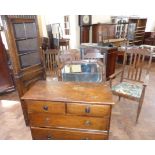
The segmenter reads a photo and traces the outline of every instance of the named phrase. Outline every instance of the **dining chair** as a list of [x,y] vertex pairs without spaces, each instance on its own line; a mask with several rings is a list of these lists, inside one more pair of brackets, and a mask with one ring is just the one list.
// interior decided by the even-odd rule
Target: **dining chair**
[[[112,74],[110,77],[110,86],[112,90],[113,94],[119,96],[119,101],[121,97],[123,97],[138,102],[138,106],[136,120],[136,124],[138,121],[138,120],[141,110],[142,107],[145,94],[145,91],[149,81],[149,71],[151,66],[152,58],[152,53],[150,50],[138,47],[133,47],[128,49],[127,46],[125,50],[124,57],[123,66],[121,70],[116,73]],[[120,74],[121,75],[120,82],[114,85],[112,85],[112,80]],[[128,64],[127,62],[127,58],[129,59]]]
[[46,75],[48,75],[52,76],[57,75],[57,70],[58,66],[57,57],[60,51],[57,49],[49,49],[45,51],[43,51],[43,58],[44,66],[46,73]]

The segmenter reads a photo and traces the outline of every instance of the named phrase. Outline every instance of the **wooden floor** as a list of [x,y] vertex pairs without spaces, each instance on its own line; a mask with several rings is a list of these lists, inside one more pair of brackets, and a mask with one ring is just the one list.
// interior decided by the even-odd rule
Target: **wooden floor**
[[[152,65],[150,76],[150,82],[148,87],[146,93],[142,110],[139,118],[139,122],[136,126],[135,122],[137,106],[137,102],[135,102],[125,99],[122,98],[120,102],[116,101],[119,99],[116,97],[113,98],[116,103],[113,108],[112,114],[110,132],[111,130],[109,139],[126,140],[130,139],[135,140],[135,139],[144,140],[149,140],[154,139],[155,141],[155,61]],[[32,139],[29,127],[26,127],[24,121],[22,112],[17,92],[13,92],[8,94],[0,96],[0,139],[15,140],[25,140]]]

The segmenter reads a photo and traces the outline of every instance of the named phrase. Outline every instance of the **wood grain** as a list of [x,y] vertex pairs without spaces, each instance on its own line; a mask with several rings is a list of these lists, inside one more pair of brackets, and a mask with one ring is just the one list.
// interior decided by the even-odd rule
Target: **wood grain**
[[115,103],[113,101],[112,98],[112,94],[110,88],[106,85],[105,84],[93,83],[89,84],[91,83],[70,82],[66,82],[48,81],[38,81],[29,91],[25,93],[25,94],[22,98],[23,100],[26,99],[36,100],[49,101],[76,102],[80,103],[99,104],[106,104],[110,105]]
[[84,131],[72,130],[56,129],[50,129],[40,128],[36,128],[32,127],[31,130],[32,136],[33,134],[33,139],[36,140],[96,140],[94,139],[99,140],[104,140],[108,139],[108,136],[106,132],[105,133],[103,132],[96,132]]
[[24,101],[26,102],[28,109],[27,107],[29,113],[30,112],[42,112],[54,114],[65,114],[65,103],[61,102],[55,102],[45,101],[47,102],[43,101],[37,101],[28,100]]
[[94,117],[78,116],[60,115],[53,115],[46,113],[29,113],[30,126],[35,127],[40,127],[57,128],[66,128],[83,129],[100,130],[108,130],[109,125],[109,118],[102,118]]
[[109,116],[110,114],[110,106],[108,105],[94,105],[88,104],[72,103],[68,103],[67,106],[67,113],[76,115],[89,116],[99,116],[97,117],[101,116],[99,117],[105,116]]

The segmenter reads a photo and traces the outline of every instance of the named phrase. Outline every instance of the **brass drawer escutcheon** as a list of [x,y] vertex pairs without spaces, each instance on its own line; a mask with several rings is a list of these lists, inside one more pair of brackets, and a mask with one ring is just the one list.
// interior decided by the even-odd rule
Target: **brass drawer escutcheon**
[[90,111],[90,106],[87,106],[85,109],[85,113],[90,113],[91,109]]

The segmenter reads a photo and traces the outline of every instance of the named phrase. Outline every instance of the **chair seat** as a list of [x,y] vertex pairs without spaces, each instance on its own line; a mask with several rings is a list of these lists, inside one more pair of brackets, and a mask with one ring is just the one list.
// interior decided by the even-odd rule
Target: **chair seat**
[[136,85],[131,83],[126,82],[122,82],[112,87],[112,91],[117,93],[121,93],[122,94],[131,96],[136,98],[140,98],[141,96],[142,91],[143,87],[143,86]]

